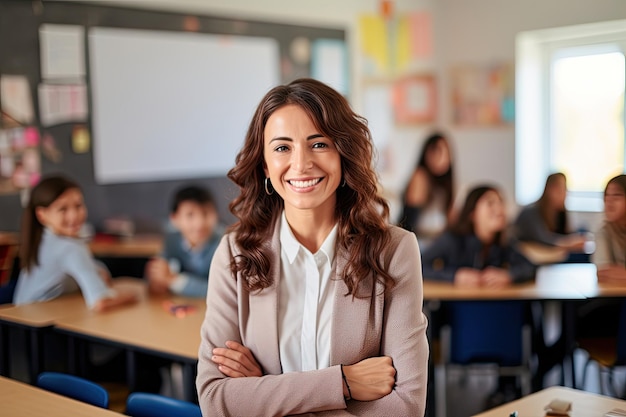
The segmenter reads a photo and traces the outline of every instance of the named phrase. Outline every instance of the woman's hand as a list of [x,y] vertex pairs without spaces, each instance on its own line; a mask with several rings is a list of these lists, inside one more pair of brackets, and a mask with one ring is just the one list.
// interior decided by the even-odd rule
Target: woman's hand
[[135,303],[139,300],[140,296],[139,292],[135,290],[124,288],[120,288],[115,290],[115,296],[103,298],[97,301],[93,307],[93,310],[97,312],[103,312],[123,305]]
[[480,287],[482,283],[481,271],[471,268],[467,268],[459,268],[455,274],[454,279],[454,284],[457,286],[467,288],[473,288]]
[[146,265],[145,274],[149,282],[150,291],[156,294],[166,294],[169,290],[169,285],[171,284],[175,277],[170,270],[169,265],[166,259],[157,257],[150,260]]
[[220,371],[226,376],[235,378],[239,377],[262,376],[262,371],[260,366],[249,349],[239,343],[232,341],[226,341],[226,348],[214,348],[212,358],[213,362],[217,364]]
[[385,356],[365,359],[353,365],[343,365],[343,371],[350,389],[352,399],[363,401],[370,401],[379,399],[389,394],[392,390],[395,383],[395,377],[396,371],[392,363],[392,358]]
[[487,267],[483,272],[481,276],[482,282],[485,287],[492,288],[502,288],[510,286],[512,283],[512,278],[508,271],[504,269],[500,268],[492,267]]

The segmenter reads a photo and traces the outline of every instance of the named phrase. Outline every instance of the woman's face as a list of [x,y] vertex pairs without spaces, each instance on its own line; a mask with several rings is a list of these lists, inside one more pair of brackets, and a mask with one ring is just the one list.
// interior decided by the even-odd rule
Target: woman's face
[[78,237],[80,230],[86,219],[87,215],[87,211],[83,201],[83,196],[80,190],[73,188],[67,190],[62,194],[51,204],[47,207],[36,207],[36,214],[39,221],[46,227],[50,229],[56,234],[61,236]]
[[622,187],[614,183],[610,183],[607,187],[604,198],[604,208],[606,220],[610,222],[626,222],[626,195]]
[[449,149],[445,140],[441,139],[434,143],[426,152],[426,157],[425,161],[428,168],[434,176],[439,176],[445,174],[450,168],[451,162]]
[[473,219],[474,228],[477,234],[488,235],[493,235],[504,230],[506,223],[506,216],[503,202],[499,194],[493,190],[489,190],[478,199],[476,206],[473,212]]
[[323,135],[316,127],[305,111],[301,107],[294,105],[287,105],[278,109],[269,117],[264,130],[264,163],[265,175],[270,178],[273,188],[283,198],[287,215],[294,210],[323,210],[334,214],[336,199],[336,191],[342,179],[341,159],[333,140]]
[[565,209],[565,201],[567,193],[566,180],[562,177],[556,177],[548,187],[548,200],[551,207],[556,210],[561,210]]

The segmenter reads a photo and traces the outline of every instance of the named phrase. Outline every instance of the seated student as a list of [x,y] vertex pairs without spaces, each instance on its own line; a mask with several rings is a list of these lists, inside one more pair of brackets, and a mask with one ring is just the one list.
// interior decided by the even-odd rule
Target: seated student
[[213,198],[207,189],[195,186],[188,186],[178,190],[175,194],[171,209],[170,219],[177,231],[169,234],[166,238],[163,252],[160,257],[150,260],[146,266],[145,274],[149,281],[151,290],[157,293],[164,293],[168,291],[181,295],[195,297],[205,297],[208,285],[208,274],[212,258],[222,235],[217,229],[218,218],[217,211]]
[[[626,175],[618,175],[608,181],[604,194],[604,210],[605,220],[602,226],[595,234],[596,248],[592,256],[592,261],[597,267],[598,282],[613,285],[626,285]],[[591,300],[580,307],[578,311],[579,319],[577,326],[577,337],[581,338],[602,337],[614,337],[618,331],[618,320],[623,299],[613,298]]]
[[533,242],[549,246],[561,247],[571,253],[582,253],[586,239],[578,233],[569,233],[568,214],[565,207],[565,200],[567,192],[565,175],[561,172],[548,175],[542,196],[534,203],[523,208],[515,221],[514,228],[516,237],[522,242]]
[[431,279],[452,282],[456,285],[466,287],[484,287],[500,288],[515,283],[534,279],[535,267],[512,246],[505,241],[504,234],[507,222],[504,205],[500,194],[496,188],[491,186],[479,186],[470,191],[462,208],[457,221],[427,247],[422,254],[423,274],[425,279]]
[[107,270],[93,259],[88,247],[79,237],[79,232],[87,219],[87,211],[79,185],[62,176],[50,176],[41,180],[32,190],[29,203],[23,212],[19,250],[22,267],[16,286],[13,300],[14,304],[22,304],[53,299],[63,294],[80,289],[87,305],[98,312],[115,306],[136,301],[139,295],[125,290],[115,290],[110,287],[110,276]]
[[425,248],[427,243],[443,231],[447,226],[453,203],[453,167],[450,146],[445,136],[439,133],[434,133],[425,141],[417,164],[405,191],[403,195],[403,208],[399,225],[407,230],[414,232],[418,238],[421,248]]
[[604,194],[604,206],[605,222],[595,235],[596,246],[591,261],[597,266],[599,282],[626,285],[626,175],[619,175],[608,181]]
[[[507,222],[504,204],[501,195],[495,187],[487,185],[474,188],[468,194],[456,221],[424,250],[422,254],[423,275],[425,279],[448,281],[459,287],[472,288],[482,287],[496,289],[509,286],[514,283],[527,281],[533,279],[535,274],[535,266],[506,241],[504,234]],[[519,397],[514,378],[501,376],[497,388],[487,399],[486,408],[490,408]],[[502,313],[497,306],[489,306],[493,311],[494,317]],[[433,323],[445,316],[445,310],[433,318]]]

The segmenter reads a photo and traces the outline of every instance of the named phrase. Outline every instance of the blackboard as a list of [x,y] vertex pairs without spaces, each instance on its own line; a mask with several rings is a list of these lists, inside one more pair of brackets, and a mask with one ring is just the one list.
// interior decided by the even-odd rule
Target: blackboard
[[[37,86],[41,81],[39,47],[39,27],[43,24],[58,24],[81,25],[88,31],[95,27],[123,28],[162,31],[182,32],[187,14],[134,9],[72,2],[48,2],[13,0],[1,0],[0,8],[0,74],[14,74],[27,76],[30,84],[34,104],[38,103],[36,94]],[[207,186],[215,194],[222,219],[228,224],[234,220],[228,210],[228,204],[237,193],[236,187],[224,176],[208,176],[200,178],[183,178],[101,185],[95,181],[93,146],[90,152],[79,154],[72,153],[70,138],[74,125],[69,123],[42,129],[54,137],[63,157],[58,164],[42,158],[42,173],[63,172],[78,181],[83,189],[89,212],[89,220],[98,230],[105,218],[113,216],[125,216],[135,220],[137,231],[154,231],[164,224],[168,215],[169,197],[176,188],[190,182]],[[310,76],[310,63],[302,63],[291,59],[290,50],[295,39],[307,39],[311,41],[324,39],[345,41],[345,30],[341,28],[326,28],[257,21],[243,20],[235,17],[201,16],[196,15],[198,33],[254,36],[275,39],[278,44],[280,59],[280,82],[285,83],[300,77]],[[0,195],[0,230],[14,231],[19,229],[19,219],[21,211],[19,195]],[[92,118],[87,121],[87,128],[92,131]],[[89,86],[89,66],[87,72],[87,81]]]

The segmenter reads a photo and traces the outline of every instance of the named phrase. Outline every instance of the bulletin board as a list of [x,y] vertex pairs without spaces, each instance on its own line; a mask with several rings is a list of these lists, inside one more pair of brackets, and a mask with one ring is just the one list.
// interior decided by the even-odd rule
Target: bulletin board
[[[240,78],[245,89],[234,92],[233,96],[247,97],[249,103],[236,110],[229,106],[230,113],[238,113],[239,119],[228,121],[239,130],[221,133],[205,109],[200,112],[207,117],[200,140],[210,144],[200,152],[209,160],[214,150],[226,145],[231,153],[243,143],[243,134],[252,116],[252,95],[256,106],[267,88],[269,82],[286,83],[300,77],[322,77],[328,66],[312,62],[317,56],[344,62],[343,72],[330,74],[338,84],[333,86],[347,95],[349,71],[345,46],[345,32],[343,28],[317,27],[241,19],[234,17],[195,15],[99,5],[91,3],[2,0],[0,4],[0,37],[11,42],[0,42],[0,75],[19,75],[27,78],[34,107],[34,126],[40,131],[41,173],[61,172],[78,181],[83,190],[89,212],[89,221],[98,228],[104,218],[121,215],[133,218],[137,231],[164,223],[168,215],[168,199],[176,188],[191,182],[208,187],[216,197],[220,215],[227,224],[234,221],[228,210],[228,204],[237,194],[236,188],[224,175],[227,163],[204,164],[202,170],[183,170],[169,169],[161,175],[152,174],[106,171],[103,159],[107,158],[99,140],[108,130],[102,124],[102,94],[98,88],[102,67],[96,61],[101,48],[90,51],[90,36],[96,36],[103,30],[137,31],[162,35],[172,39],[177,36],[208,37],[221,40],[230,39],[241,46],[252,38],[265,45],[252,48],[267,55],[259,59],[266,74],[258,77],[266,84],[257,83],[253,95],[249,84],[256,78],[257,63],[243,62],[233,74]],[[84,120],[58,120],[53,123],[43,123],[38,92],[42,82],[42,58],[40,54],[40,28],[47,24],[76,26],[84,31],[85,91],[77,90],[87,103],[87,114]],[[18,230],[21,207],[20,195],[0,195],[0,230]],[[167,133],[170,141],[177,141],[192,135],[180,128],[159,126],[158,120],[167,119],[153,110],[141,124],[154,129],[154,136]],[[199,89],[215,89],[210,97],[217,103],[223,102],[231,92],[221,91],[214,86],[199,86]],[[132,148],[127,146],[127,141],[109,152],[127,157]],[[54,93],[67,93],[62,85],[44,85]],[[239,57],[235,54],[231,57],[231,70]],[[131,118],[125,130],[139,120]],[[213,64],[219,66],[221,61],[214,57]],[[143,153],[142,158],[153,158]],[[119,139],[110,135],[108,140]]]

